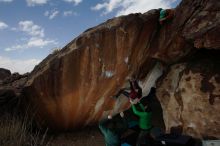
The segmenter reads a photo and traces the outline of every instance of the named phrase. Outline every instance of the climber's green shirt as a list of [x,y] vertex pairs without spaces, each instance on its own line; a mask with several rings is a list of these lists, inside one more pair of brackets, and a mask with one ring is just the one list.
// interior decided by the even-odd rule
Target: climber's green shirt
[[136,113],[137,117],[138,115],[140,119],[139,120],[139,127],[143,130],[148,130],[152,127],[151,122],[152,113],[150,112],[146,112],[143,105],[141,103],[137,105],[140,106],[142,110],[143,111],[138,111],[135,106],[136,105],[132,105],[132,109],[135,115]]
[[160,19],[162,19],[166,17],[166,10],[162,9],[160,12]]

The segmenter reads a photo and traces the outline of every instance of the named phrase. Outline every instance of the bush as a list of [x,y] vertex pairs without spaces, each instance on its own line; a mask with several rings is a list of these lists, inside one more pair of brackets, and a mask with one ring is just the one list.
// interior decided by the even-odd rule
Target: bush
[[52,54],[56,54],[62,49],[60,48],[53,48],[52,50]]

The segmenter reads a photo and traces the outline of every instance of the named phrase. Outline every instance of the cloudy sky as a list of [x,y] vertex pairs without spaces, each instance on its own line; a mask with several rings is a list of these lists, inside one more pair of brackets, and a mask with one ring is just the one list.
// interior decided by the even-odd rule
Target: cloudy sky
[[175,7],[179,4],[180,0],[0,0],[0,68],[5,68],[9,69],[13,72],[17,72],[21,73],[30,72],[36,64],[37,64],[56,48],[61,48],[85,30],[91,27],[93,27],[113,17],[138,12],[145,12],[151,9],[158,8],[168,8]]

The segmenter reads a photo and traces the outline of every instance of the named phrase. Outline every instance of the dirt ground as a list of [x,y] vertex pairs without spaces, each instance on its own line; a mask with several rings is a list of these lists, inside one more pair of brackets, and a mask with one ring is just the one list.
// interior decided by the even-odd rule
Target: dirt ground
[[104,138],[100,131],[98,127],[89,127],[81,131],[73,132],[63,133],[55,135],[54,135],[49,139],[48,146],[105,146],[104,139]]
[[[58,135],[53,135],[50,139],[48,145],[51,146],[105,146],[104,139],[104,138],[97,125],[93,127],[88,127],[85,129],[84,129],[81,131],[57,134]],[[153,112],[152,122],[154,126],[164,129],[165,126],[163,122],[163,118],[162,111],[161,107],[159,103],[160,102],[155,99],[152,99],[151,104]],[[131,116],[134,114],[133,113],[131,109],[130,109],[125,112],[125,117],[130,117],[135,118]],[[143,101],[141,102],[145,104],[146,101]],[[120,116],[118,115],[115,117],[117,118]]]

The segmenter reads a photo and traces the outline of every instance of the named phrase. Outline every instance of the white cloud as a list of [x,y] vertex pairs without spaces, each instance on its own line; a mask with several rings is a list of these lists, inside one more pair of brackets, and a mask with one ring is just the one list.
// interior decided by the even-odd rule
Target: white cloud
[[31,38],[24,44],[20,44],[16,45],[6,48],[5,47],[5,51],[12,51],[19,50],[23,50],[36,47],[41,48],[42,48],[49,45],[56,45],[59,43],[54,40],[46,39],[45,40],[41,38]]
[[75,17],[77,14],[78,13],[71,11],[64,11],[63,13],[63,17],[64,15],[65,17],[74,15]]
[[31,6],[42,5],[46,4],[49,0],[26,0],[28,6]]
[[50,20],[54,19],[59,13],[59,11],[54,9],[55,10],[49,11],[45,11],[44,16],[49,17]]
[[98,4],[90,9],[97,11],[103,9],[107,9],[108,5],[110,4],[106,3],[101,3],[103,4],[98,3]]
[[0,2],[12,2],[14,0],[0,0]]
[[59,11],[55,10],[57,11],[53,11],[49,17],[50,20],[51,18],[51,20],[55,18],[59,13]]
[[120,8],[122,4],[123,5],[124,2],[130,2],[130,0],[125,1],[123,0],[105,0],[105,2],[104,3],[100,3],[98,4],[94,7],[92,7],[92,10],[98,10],[105,9],[106,12],[104,13],[108,13],[113,11],[111,10],[118,8],[119,6]]
[[74,3],[76,5],[77,5],[83,1],[81,0],[64,0],[65,2]]
[[143,13],[148,11],[149,10],[159,8],[170,8],[172,3],[176,1],[178,0],[176,0],[139,0],[104,0],[104,2],[103,3],[99,3],[93,7],[91,9],[95,11],[103,10],[102,14],[107,14],[112,12],[117,9],[116,16],[125,15],[132,13],[136,13],[140,12]]
[[2,30],[8,28],[8,25],[5,23],[0,21],[0,30]]
[[19,24],[19,28],[17,29],[16,30],[25,32],[30,38],[25,37],[25,39],[20,39],[20,43],[21,41],[22,43],[14,45],[10,47],[5,48],[4,50],[6,51],[10,51],[23,50],[33,48],[41,48],[45,47],[49,45],[57,45],[58,43],[58,42],[54,40],[48,39],[45,38],[44,29],[40,26],[33,23],[33,21],[25,20],[27,21],[20,21]]
[[19,72],[21,74],[32,71],[35,65],[39,64],[41,60],[37,59],[20,60],[16,59],[11,59],[6,57],[0,56],[0,68],[5,68],[11,70],[13,72]]
[[30,47],[38,47],[42,48],[50,44],[58,44],[56,41],[47,39],[45,40],[44,40],[41,38],[32,38],[28,41],[27,46]]
[[32,21],[27,20],[25,21],[20,21],[19,23],[19,27],[21,31],[25,32],[34,37],[44,37],[44,29],[41,27],[33,23]]
[[11,31],[15,31],[15,32],[19,30],[15,27],[10,28]]

